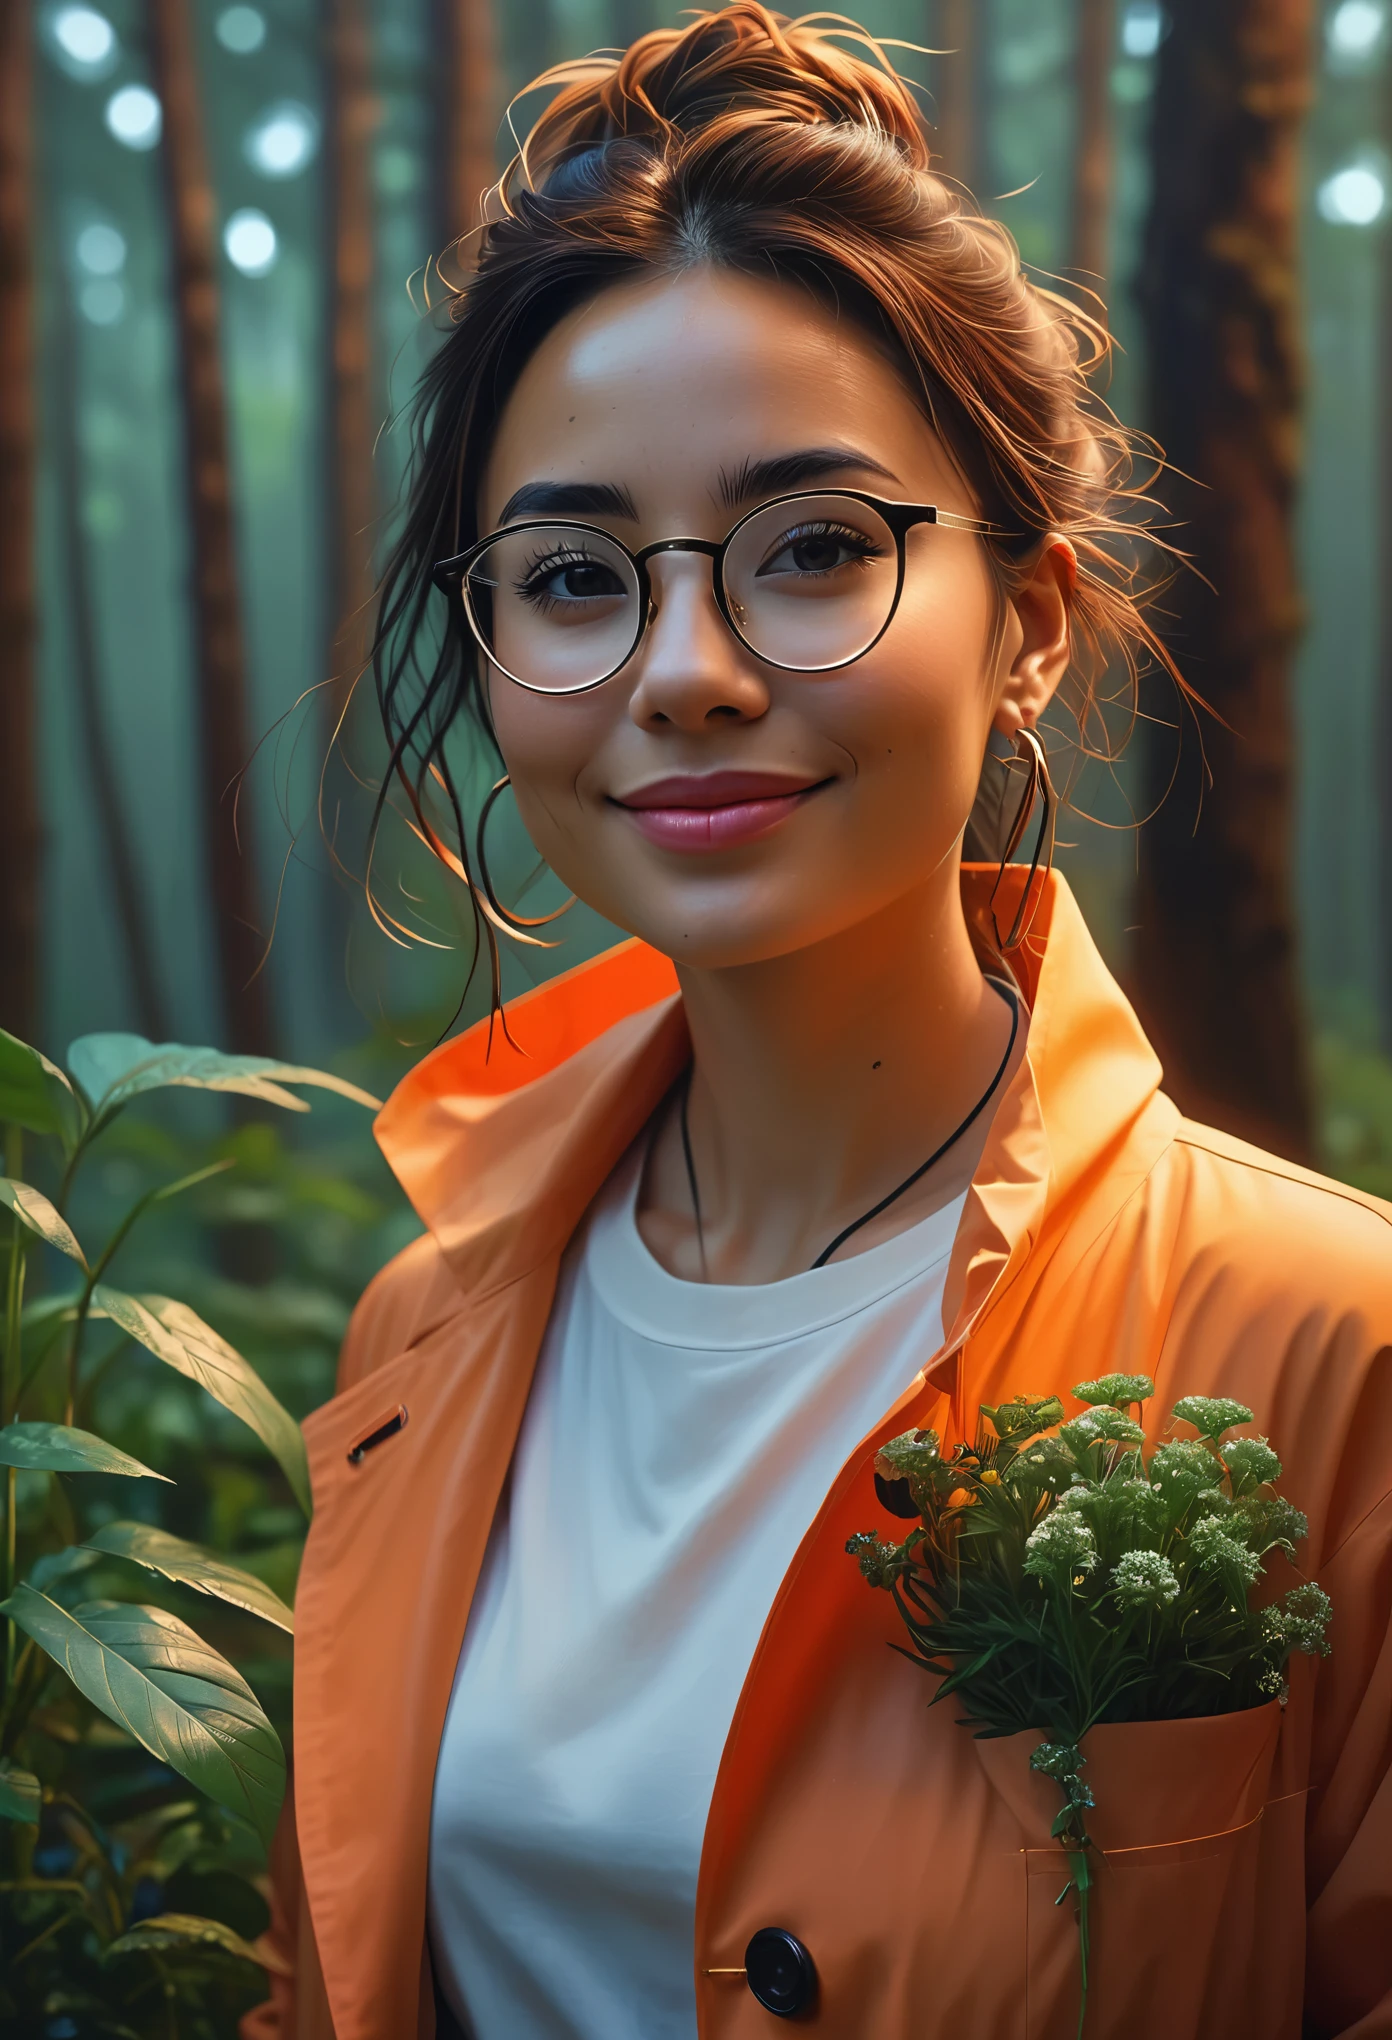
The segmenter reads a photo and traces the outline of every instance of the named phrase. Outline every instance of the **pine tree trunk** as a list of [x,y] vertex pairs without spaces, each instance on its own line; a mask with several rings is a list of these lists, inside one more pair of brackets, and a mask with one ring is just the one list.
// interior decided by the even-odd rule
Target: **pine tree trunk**
[[30,1041],[39,1030],[40,830],[35,669],[36,605],[33,546],[36,394],[34,373],[32,235],[32,10],[27,0],[5,0],[0,10],[0,1026]]
[[219,317],[214,196],[206,167],[190,0],[147,0],[150,55],[164,122],[162,153],[182,421],[197,702],[201,806],[227,1042],[236,1052],[272,1053],[272,1026],[259,923],[253,819],[241,777],[251,755],[247,678],[239,595]]
[[[1176,732],[1152,728],[1147,746],[1148,807],[1163,803],[1141,834],[1136,988],[1174,1094],[1185,1109],[1291,1157],[1310,1150],[1310,1098],[1298,977],[1292,879],[1294,777],[1289,676],[1302,621],[1292,524],[1301,392],[1296,254],[1301,123],[1311,94],[1312,0],[1170,0],[1171,31],[1160,52],[1153,130],[1154,194],[1142,269],[1154,429],[1173,465],[1158,491],[1184,526],[1178,535],[1200,572],[1182,574],[1167,601],[1169,640],[1188,677],[1218,713]],[[1201,744],[1213,777],[1205,788]]]
[[1083,289],[1102,292],[1108,270],[1110,207],[1113,176],[1113,146],[1110,81],[1115,34],[1115,0],[1076,0],[1074,157],[1068,268]]
[[369,152],[376,114],[372,88],[368,33],[361,0],[324,0],[322,18],[326,65],[326,266],[329,278],[324,311],[326,390],[330,415],[326,432],[325,505],[328,539],[328,671],[332,677],[325,699],[331,733],[338,729],[370,642],[373,578],[375,406],[372,373],[372,300],[374,241]]
[[980,43],[977,33],[976,11],[984,0],[932,0],[930,15],[930,42],[937,53],[932,60],[931,84],[938,169],[977,195],[984,172]]
[[92,791],[102,876],[109,886],[129,972],[138,1027],[148,1040],[165,1041],[170,1033],[137,864],[111,747],[100,673],[99,636],[95,617],[90,540],[82,519],[83,479],[79,426],[81,395],[72,294],[61,264],[56,286],[50,373],[54,384],[52,465],[65,568],[67,626],[77,718]]
[[437,170],[435,188],[439,215],[436,234],[437,257],[459,241],[453,265],[461,273],[472,266],[483,193],[495,181],[497,130],[502,110],[491,0],[435,0],[439,57],[436,111]]

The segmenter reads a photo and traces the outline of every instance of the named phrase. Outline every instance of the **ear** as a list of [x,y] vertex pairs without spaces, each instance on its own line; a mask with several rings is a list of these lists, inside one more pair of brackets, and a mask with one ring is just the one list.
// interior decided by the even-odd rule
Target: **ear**
[[992,727],[1007,739],[1038,722],[1067,671],[1071,653],[1071,613],[1077,574],[1077,555],[1070,541],[1056,532],[1047,536],[1023,585],[1009,599],[1018,631],[1018,642],[1011,665],[1001,681]]

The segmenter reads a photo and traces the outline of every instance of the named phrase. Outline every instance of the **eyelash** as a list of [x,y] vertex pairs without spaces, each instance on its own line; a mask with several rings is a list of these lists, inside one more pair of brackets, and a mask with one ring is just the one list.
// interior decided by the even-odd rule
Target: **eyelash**
[[547,608],[556,606],[555,599],[538,583],[546,576],[570,564],[598,564],[588,555],[578,550],[570,551],[552,551],[538,556],[526,565],[513,584],[520,599],[530,603],[542,613],[547,613]]
[[819,520],[794,527],[783,536],[768,557],[777,557],[778,553],[808,538],[836,538],[848,542],[856,548],[860,565],[871,559],[884,557],[884,548],[877,544],[864,533],[846,525],[839,525],[826,520]]

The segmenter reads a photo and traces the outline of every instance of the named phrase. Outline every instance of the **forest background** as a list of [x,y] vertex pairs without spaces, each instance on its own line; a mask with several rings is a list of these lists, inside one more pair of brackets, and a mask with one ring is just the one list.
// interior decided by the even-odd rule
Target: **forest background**
[[[380,1095],[433,1042],[482,1011],[484,983],[464,993],[472,926],[460,897],[404,831],[385,838],[376,880],[408,943],[371,918],[355,886],[377,753],[368,702],[346,707],[407,455],[402,409],[442,328],[430,265],[477,217],[477,195],[508,154],[507,107],[545,65],[680,19],[678,7],[607,0],[7,0],[0,18],[0,1025],[60,1061],[73,1038],[110,1030],[322,1065]],[[1167,598],[1165,635],[1215,716],[1188,722],[1153,678],[1122,763],[1087,760],[1060,718],[1050,748],[1072,798],[1058,854],[1107,957],[1139,1005],[1185,1108],[1384,1195],[1392,1195],[1392,157],[1392,21],[1382,0],[867,0],[854,11],[920,85],[944,162],[1012,232],[1033,271],[1066,292],[1103,291],[1117,350],[1104,393],[1125,421],[1155,432],[1176,466],[1156,484],[1198,566]],[[122,1284],[181,1296],[244,1354],[296,1416],[325,1396],[351,1301],[416,1223],[375,1158],[362,1111],[330,1097],[296,1123],[185,1091],[146,1100],[106,1132],[75,1208],[85,1238],[161,1183],[220,1161],[235,1165],[147,1214],[114,1263]],[[133,1514],[224,1551],[290,1601],[303,1524],[284,1476],[225,1412],[110,1327],[85,1349],[84,1405],[97,1427],[178,1485],[19,1475],[19,1539],[54,1544]],[[258,1844],[234,1826],[205,1834],[176,1874],[131,1852],[121,1826],[184,1788],[126,1737],[82,1714],[66,1724],[99,1847],[45,1804],[38,1871],[81,1884],[95,1846],[116,1894],[102,1943],[174,1903],[255,1937]],[[288,1744],[289,1640],[216,1625]],[[505,813],[489,846],[503,895],[538,913],[560,896]],[[600,949],[613,933],[581,908],[553,950],[508,953],[511,992]],[[42,1983],[26,1997],[44,2034],[88,2030]],[[51,1954],[96,1931],[77,1900],[69,1925],[39,1929]],[[205,2031],[225,2031],[231,1999],[190,1990]],[[62,1292],[57,1255],[31,1269],[30,1293]],[[344,710],[347,765],[320,770]],[[34,1935],[0,1920],[6,1961]]]

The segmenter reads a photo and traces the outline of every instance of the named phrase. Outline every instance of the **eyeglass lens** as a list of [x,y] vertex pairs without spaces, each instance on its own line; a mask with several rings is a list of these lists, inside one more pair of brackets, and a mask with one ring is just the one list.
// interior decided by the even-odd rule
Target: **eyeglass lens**
[[[815,671],[845,664],[870,647],[883,629],[893,608],[899,578],[896,538],[877,511],[853,498],[829,494],[767,505],[739,526],[722,565],[725,600],[738,633],[756,655],[788,670]],[[623,546],[583,527],[559,522],[501,533],[475,558],[464,580],[465,601],[474,630],[492,661],[513,678],[541,691],[574,692],[608,677],[628,659],[645,627],[637,569]]]

